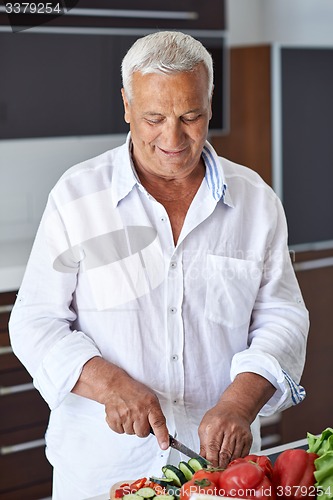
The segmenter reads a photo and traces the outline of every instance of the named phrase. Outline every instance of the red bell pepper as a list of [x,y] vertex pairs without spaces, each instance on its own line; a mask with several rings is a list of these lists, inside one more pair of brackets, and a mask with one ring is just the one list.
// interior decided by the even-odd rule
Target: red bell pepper
[[276,496],[275,491],[269,478],[265,474],[262,468],[254,462],[243,460],[228,466],[220,475],[219,486],[220,489],[219,494],[222,496],[261,500],[259,499],[270,499],[275,500]]
[[281,453],[276,460],[273,469],[273,483],[276,489],[277,495],[282,500],[300,499],[301,500],[313,500],[316,498],[315,479],[314,473],[315,469],[314,461],[319,456],[314,453],[310,453],[303,449],[289,449]]

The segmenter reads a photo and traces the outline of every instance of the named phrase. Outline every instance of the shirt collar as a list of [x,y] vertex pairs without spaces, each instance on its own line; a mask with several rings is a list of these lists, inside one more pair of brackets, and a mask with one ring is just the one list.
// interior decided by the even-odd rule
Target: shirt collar
[[[135,170],[131,155],[132,144],[130,132],[128,133],[126,143],[123,147],[126,151],[114,172],[112,187],[112,198],[115,207],[124,198],[129,194],[135,185],[144,192],[146,192],[139,180]],[[206,168],[205,179],[208,187],[215,201],[222,201],[229,206],[233,207],[232,200],[226,184],[222,166],[218,156],[214,149],[207,140],[203,149],[202,155]]]
[[206,169],[205,179],[207,183],[209,189],[213,197],[216,202],[221,201],[231,207],[234,206],[226,183],[222,165],[218,156],[214,149],[207,140],[203,148],[202,157],[205,163]]
[[127,137],[126,142],[121,148],[121,152],[120,161],[116,162],[116,167],[114,170],[111,188],[112,198],[114,206],[116,207],[120,201],[128,195],[132,190],[135,185],[141,186],[137,175],[134,166],[132,159],[131,154],[132,143],[130,133],[128,133]]

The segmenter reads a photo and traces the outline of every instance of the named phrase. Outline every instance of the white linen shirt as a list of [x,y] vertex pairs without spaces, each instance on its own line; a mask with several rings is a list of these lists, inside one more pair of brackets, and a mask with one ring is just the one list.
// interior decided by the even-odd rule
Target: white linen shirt
[[[254,372],[268,379],[278,389],[259,414],[268,415],[302,401],[305,394],[299,383],[304,364],[308,323],[308,316],[292,267],[287,246],[287,228],[281,203],[273,191],[255,172],[218,156],[207,141],[202,154],[206,168],[205,177],[189,209],[178,241],[175,246],[167,211],[141,185],[135,173],[130,155],[131,141],[129,134],[126,144],[69,169],[51,191],[10,321],[10,335],[14,351],[32,375],[34,384],[52,409],[46,437],[48,457],[51,463],[92,496],[107,491],[113,482],[152,474],[161,476],[161,467],[170,461],[169,451],[161,452],[153,435],[146,438],[116,434],[106,425],[103,405],[71,393],[85,363],[94,356],[100,356],[126,370],[130,376],[152,388],[160,400],[169,431],[190,447],[199,449],[197,430],[204,413],[216,404],[222,393],[239,372]],[[252,427],[254,437],[253,452],[260,447],[259,424],[257,418]]]

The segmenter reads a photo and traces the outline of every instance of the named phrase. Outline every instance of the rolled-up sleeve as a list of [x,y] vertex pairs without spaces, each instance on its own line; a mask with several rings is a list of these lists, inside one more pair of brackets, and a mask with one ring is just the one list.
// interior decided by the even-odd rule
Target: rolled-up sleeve
[[280,202],[276,197],[276,219],[272,223],[272,234],[270,243],[267,248],[261,283],[253,311],[249,334],[249,347],[244,351],[237,353],[233,358],[231,366],[231,378],[234,379],[239,372],[253,372],[263,376],[273,384],[277,390],[274,395],[262,409],[259,415],[269,415],[277,411],[281,411],[302,401],[305,396],[304,388],[299,384],[305,363],[306,348],[309,325],[309,318],[293,268],[287,245],[287,227],[284,212]]
[[84,333],[73,328],[76,318],[76,313],[72,306],[74,292],[76,287],[79,264],[73,260],[67,269],[60,270],[55,269],[56,252],[61,256],[67,244],[65,230],[50,198],[37,233],[24,276],[9,322],[9,328],[11,344],[14,352],[25,366],[33,378],[33,382],[51,409],[56,408],[73,388],[79,377],[84,364],[93,357],[100,356],[100,352],[91,338]]

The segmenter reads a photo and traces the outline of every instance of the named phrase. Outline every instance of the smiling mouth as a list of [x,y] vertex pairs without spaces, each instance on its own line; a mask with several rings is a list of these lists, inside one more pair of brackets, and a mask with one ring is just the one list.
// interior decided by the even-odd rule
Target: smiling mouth
[[171,157],[175,157],[179,156],[184,152],[186,148],[185,148],[178,150],[166,150],[162,148],[159,147],[158,149],[165,155]]

